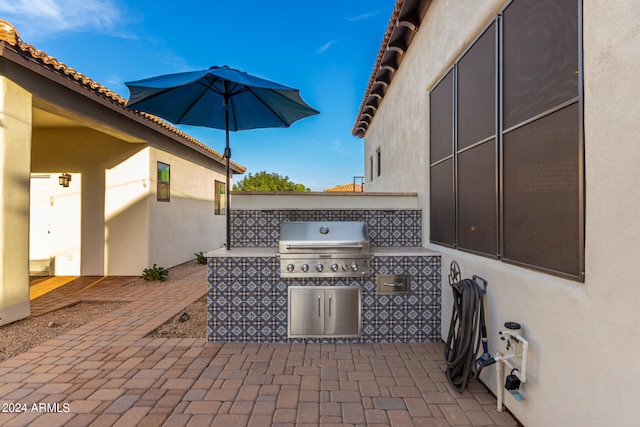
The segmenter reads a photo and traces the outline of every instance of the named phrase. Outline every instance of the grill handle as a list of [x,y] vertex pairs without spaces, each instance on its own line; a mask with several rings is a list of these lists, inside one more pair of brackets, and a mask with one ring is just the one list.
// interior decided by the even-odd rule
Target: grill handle
[[351,243],[349,244],[338,244],[340,245],[332,244],[321,245],[315,244],[287,244],[285,249],[360,249],[364,247],[362,243]]

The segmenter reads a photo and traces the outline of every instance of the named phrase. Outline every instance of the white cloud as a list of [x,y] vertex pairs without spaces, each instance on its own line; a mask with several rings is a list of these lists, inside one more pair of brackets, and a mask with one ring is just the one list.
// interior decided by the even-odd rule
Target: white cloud
[[334,140],[333,141],[333,150],[341,154],[349,154],[349,151],[344,148],[341,141],[336,139]]
[[330,47],[332,45],[338,41],[335,40],[331,40],[323,45],[322,47],[318,49],[315,53],[318,54],[326,52]]
[[315,140],[310,140],[306,143],[312,145],[324,152],[331,151],[336,152],[340,154],[346,154],[348,155],[352,153],[349,147],[345,147],[342,142],[338,139],[333,139],[328,141],[326,140],[319,141]]
[[110,0],[15,0],[0,2],[0,16],[15,26],[20,31],[22,27],[29,28],[32,37],[42,36],[62,31],[89,31],[103,33],[113,33],[122,18],[122,14],[119,8]]
[[370,18],[379,14],[380,12],[378,9],[377,11],[369,12],[353,17],[349,18],[347,18],[348,21],[353,22],[354,22]]

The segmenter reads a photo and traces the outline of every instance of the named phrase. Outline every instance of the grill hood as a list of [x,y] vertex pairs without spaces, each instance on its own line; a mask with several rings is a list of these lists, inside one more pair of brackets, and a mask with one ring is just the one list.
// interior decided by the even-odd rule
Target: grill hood
[[368,234],[365,222],[351,221],[292,221],[282,223],[280,236],[279,249],[280,254],[295,253],[348,252],[363,253],[367,254],[369,250]]

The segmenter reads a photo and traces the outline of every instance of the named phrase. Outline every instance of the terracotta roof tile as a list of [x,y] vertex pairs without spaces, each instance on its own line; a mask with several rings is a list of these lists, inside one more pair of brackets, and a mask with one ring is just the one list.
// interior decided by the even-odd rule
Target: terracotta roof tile
[[431,0],[397,0],[386,31],[383,38],[379,51],[352,130],[352,134],[357,137],[363,137],[381,102],[388,87],[391,83],[396,72],[420,25],[425,14],[431,3]]
[[[6,21],[0,19],[0,41],[4,41],[28,55],[33,59],[38,61],[44,66],[52,70],[65,77],[75,81],[103,97],[119,104],[124,108],[126,106],[127,100],[121,96],[97,82],[45,53],[37,49],[32,45],[25,43],[20,37],[18,32],[15,27]],[[219,160],[223,160],[223,155],[189,135],[183,132],[155,115],[135,110],[130,110],[135,113],[168,130],[192,144],[203,149],[215,157]],[[246,168],[232,161],[231,163],[234,169],[244,172]]]
[[371,73],[369,81],[362,100],[352,132],[354,135],[358,134],[358,126],[360,118],[362,115],[367,104],[367,100],[370,94],[378,72],[380,68],[382,60],[392,34],[397,25],[397,20],[405,0],[397,0],[394,10],[388,24],[388,26],[383,38],[374,66]]
[[[345,184],[339,185],[328,189],[322,190],[325,192],[363,192],[363,185],[361,184],[347,183],[349,184]],[[355,189],[354,187],[355,184]]]

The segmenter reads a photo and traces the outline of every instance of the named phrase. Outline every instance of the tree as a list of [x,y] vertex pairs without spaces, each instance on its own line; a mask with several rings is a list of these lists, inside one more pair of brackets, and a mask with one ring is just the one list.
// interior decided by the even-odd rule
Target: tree
[[288,176],[282,176],[276,173],[268,173],[264,170],[253,175],[250,173],[241,180],[233,185],[233,191],[276,192],[286,191],[303,192],[308,192],[312,190],[299,183],[295,183],[290,180]]

